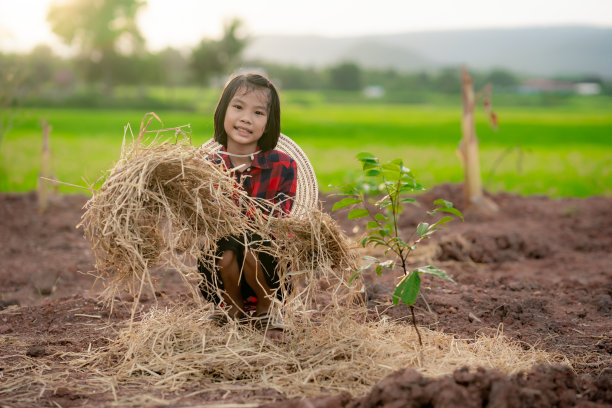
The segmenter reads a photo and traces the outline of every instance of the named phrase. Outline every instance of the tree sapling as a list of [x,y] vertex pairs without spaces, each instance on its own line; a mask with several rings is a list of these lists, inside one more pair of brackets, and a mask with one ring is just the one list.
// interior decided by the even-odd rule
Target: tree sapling
[[[400,301],[410,307],[413,325],[416,331],[421,347],[422,341],[416,322],[413,306],[420,292],[421,274],[428,274],[454,282],[445,272],[433,265],[422,266],[411,270],[407,259],[422,240],[427,239],[455,217],[463,219],[462,213],[454,207],[451,202],[441,199],[434,201],[435,208],[427,213],[432,214],[443,213],[447,214],[432,224],[421,222],[413,233],[405,241],[400,234],[399,219],[404,203],[416,203],[415,199],[404,195],[425,189],[416,180],[410,170],[404,166],[400,158],[381,164],[378,158],[372,154],[363,152],[356,156],[361,163],[364,179],[364,183],[352,183],[340,189],[340,194],[346,196],[333,206],[332,211],[351,206],[355,207],[348,212],[348,220],[369,217],[366,229],[366,235],[360,244],[364,247],[369,245],[385,247],[385,255],[392,253],[395,258],[382,260],[369,256],[363,257],[368,263],[356,271],[349,280],[349,285],[364,270],[376,264],[376,274],[382,275],[383,269],[392,269],[397,263],[400,267],[403,273],[392,295],[393,304],[398,305]],[[383,196],[377,200],[366,200],[366,195],[373,190]],[[368,202],[378,210],[374,213],[368,209]]]

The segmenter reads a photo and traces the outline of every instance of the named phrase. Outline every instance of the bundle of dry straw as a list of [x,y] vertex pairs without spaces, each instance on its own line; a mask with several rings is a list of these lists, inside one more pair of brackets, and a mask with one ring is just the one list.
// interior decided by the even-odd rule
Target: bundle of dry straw
[[[150,272],[154,266],[164,265],[178,271],[197,297],[197,286],[201,280],[194,266],[196,260],[207,262],[214,268],[217,240],[230,235],[244,236],[255,233],[273,243],[266,251],[280,259],[280,275],[303,275],[305,282],[330,273],[339,281],[355,266],[355,258],[346,239],[329,216],[314,208],[308,216],[297,219],[290,217],[280,218],[268,217],[258,201],[248,196],[221,165],[209,160],[210,152],[192,146],[184,127],[157,131],[151,141],[145,141],[148,126],[142,126],[138,138],[128,145],[124,140],[120,159],[110,171],[102,185],[88,202],[81,224],[93,250],[98,276],[105,281],[107,299],[112,300],[116,292],[125,287],[138,298],[145,284],[154,290]],[[167,138],[167,130],[174,130],[175,134]]]
[[320,395],[322,391],[333,392],[347,391],[355,396],[363,395],[375,384],[394,371],[406,367],[414,367],[427,376],[447,375],[464,366],[495,368],[507,373],[524,372],[536,364],[568,363],[563,356],[525,348],[520,344],[507,341],[500,333],[492,337],[483,336],[471,341],[457,339],[451,335],[423,328],[423,348],[419,348],[416,333],[412,327],[383,318],[375,320],[356,319],[356,314],[344,309],[330,310],[325,319],[318,324],[310,325],[294,321],[295,315],[289,317],[292,328],[280,343],[266,342],[262,333],[240,324],[218,327],[206,320],[206,310],[179,307],[171,310],[153,310],[130,330],[121,330],[118,340],[79,361],[96,370],[110,382],[133,386],[146,384],[156,389],[177,392],[187,389],[195,382],[202,391],[224,390],[247,390],[253,387],[275,389],[288,397]]

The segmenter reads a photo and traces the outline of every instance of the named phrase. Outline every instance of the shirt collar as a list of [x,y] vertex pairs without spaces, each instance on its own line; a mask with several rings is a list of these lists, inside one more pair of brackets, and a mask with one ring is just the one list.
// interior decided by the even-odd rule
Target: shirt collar
[[[269,169],[273,167],[273,163],[270,159],[271,151],[262,151],[256,154],[255,154],[252,162],[250,167],[256,167],[264,169]],[[230,159],[230,156],[224,155],[219,155],[223,160],[227,168],[231,169],[232,167]],[[220,151],[227,151],[223,145]]]

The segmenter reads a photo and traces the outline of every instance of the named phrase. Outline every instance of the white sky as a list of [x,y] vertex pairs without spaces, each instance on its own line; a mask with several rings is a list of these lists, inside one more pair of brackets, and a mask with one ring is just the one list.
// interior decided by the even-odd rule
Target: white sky
[[[221,34],[224,21],[239,16],[245,23],[247,31],[251,36],[269,34],[314,34],[337,37],[367,34],[383,34],[413,31],[571,24],[591,25],[603,27],[612,27],[612,0],[383,0],[305,0],[301,1],[277,0],[150,0],[139,16],[139,25],[146,39],[149,49],[156,50],[169,46],[188,48],[196,44],[204,37],[217,37]],[[68,51],[51,32],[45,18],[50,3],[63,0],[0,0],[0,51],[26,51],[38,44],[45,43],[56,47],[61,53]]]

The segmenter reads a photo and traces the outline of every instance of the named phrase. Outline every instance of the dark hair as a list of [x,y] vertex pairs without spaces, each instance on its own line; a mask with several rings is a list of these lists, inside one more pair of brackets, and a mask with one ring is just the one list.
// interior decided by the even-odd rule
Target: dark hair
[[271,82],[263,75],[251,73],[234,75],[226,84],[216,108],[214,116],[214,139],[227,148],[227,134],[224,127],[224,122],[227,109],[230,102],[239,89],[245,89],[247,92],[264,89],[269,89],[268,114],[268,118],[265,130],[258,143],[259,147],[262,151],[266,151],[274,149],[280,136],[280,102],[277,90]]

